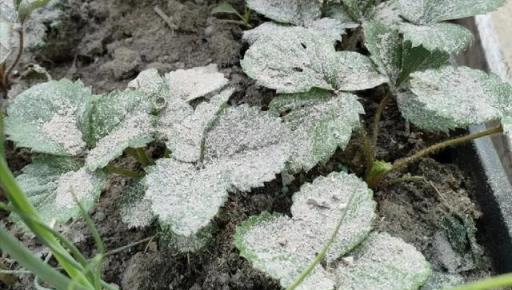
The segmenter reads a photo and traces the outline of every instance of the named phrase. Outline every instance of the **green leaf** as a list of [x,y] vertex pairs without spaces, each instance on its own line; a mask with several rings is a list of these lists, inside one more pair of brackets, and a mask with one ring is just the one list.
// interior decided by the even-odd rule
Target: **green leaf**
[[398,30],[390,28],[387,26],[376,21],[368,21],[363,24],[363,29],[365,37],[365,45],[370,53],[370,57],[381,73],[387,75],[390,79],[393,85],[398,81],[401,70],[402,62],[402,40]]
[[39,8],[41,8],[48,4],[49,0],[21,0],[17,8],[19,19],[23,22],[27,19],[29,18],[33,11]]
[[41,156],[34,158],[33,163],[23,168],[22,173],[16,179],[18,183],[42,217],[43,222],[49,224],[54,220],[60,223],[65,223],[74,218],[80,217],[80,209],[75,202],[73,194],[79,203],[87,210],[91,209],[99,197],[103,186],[105,182],[105,177],[101,174],[89,172],[85,168],[81,167],[81,162],[65,157]]
[[279,119],[258,109],[247,106],[226,108],[208,131],[204,143],[203,162],[194,164],[182,162],[172,159],[160,159],[150,171],[146,179],[146,198],[151,201],[153,211],[159,218],[161,224],[169,227],[181,244],[185,244],[183,240],[189,240],[193,243],[197,242],[203,231],[208,226],[226,200],[228,192],[236,190],[247,191],[275,178],[275,175],[283,171],[290,154],[289,141],[289,132]]
[[413,73],[410,83],[412,93],[398,97],[399,107],[404,117],[417,126],[423,129],[438,131],[446,131],[457,128],[464,128],[471,125],[484,123],[488,121],[497,120],[502,117],[501,105],[505,99],[512,95],[512,87],[494,75],[488,75],[481,71],[463,67],[454,67],[446,66],[439,69]]
[[90,89],[85,87],[80,81],[74,82],[65,79],[58,81],[52,81],[34,86],[20,94],[16,98],[7,108],[6,133],[9,139],[15,142],[17,146],[29,148],[36,152],[58,155],[65,155],[74,156],[82,153],[86,146],[82,134],[82,125],[84,113],[90,101],[91,95]]
[[235,9],[233,7],[230,3],[224,2],[222,2],[222,3],[216,6],[211,12],[213,14],[225,13],[229,14],[233,14],[238,16],[240,15],[238,11]]
[[490,12],[497,9],[505,3],[505,0],[424,0],[418,1],[404,0],[400,0],[400,5],[401,15],[411,22],[418,24],[431,24],[437,22],[462,18],[469,17]]
[[404,41],[410,41],[413,47],[422,46],[426,48],[427,50],[432,51],[438,50],[450,54],[456,54],[462,52],[469,46],[473,39],[471,31],[459,25],[448,23],[437,23],[429,25],[424,25],[420,26],[407,23],[400,24],[400,29],[404,36]]
[[344,263],[339,263],[336,272],[336,276],[339,282],[339,289],[349,289],[360,290],[371,289],[394,290],[402,290],[417,289],[425,283],[431,274],[431,267],[422,254],[412,246],[397,238],[392,237],[388,234],[384,233],[372,233],[360,247],[350,254],[350,262]]
[[246,0],[247,7],[277,22],[299,25],[302,25],[310,21],[316,20],[321,17],[321,10],[322,6],[320,1],[302,0]]
[[209,94],[218,92],[228,84],[228,81],[223,74],[219,72],[217,66],[214,64],[211,65],[184,70],[182,69],[167,73],[165,76],[166,81],[168,82],[168,86],[170,90],[171,98],[180,98],[188,102],[198,98],[207,96]]
[[[372,192],[368,188],[365,183],[355,176],[344,173],[333,173],[326,177],[319,177],[312,183],[303,185],[300,191],[293,196],[292,217],[264,213],[258,216],[252,217],[238,226],[235,236],[235,246],[240,250],[240,254],[251,262],[254,267],[264,272],[274,279],[278,279],[283,287],[289,286],[302,271],[308,266],[310,262],[328,241],[344,211],[347,211],[337,237],[326,256],[329,265],[361,243],[368,236],[375,216],[375,203],[372,198]],[[333,289],[336,284],[334,277],[330,272],[334,269],[319,265],[298,289]],[[348,201],[352,198],[352,203],[347,207]]]
[[450,56],[446,53],[438,50],[430,51],[426,49],[422,46],[413,47],[411,41],[407,41],[403,43],[402,54],[402,66],[400,75],[398,83],[400,84],[406,81],[413,72],[425,70],[430,69],[436,69],[449,63],[449,58]]
[[244,58],[241,62],[242,67],[247,75],[257,80],[259,84],[275,90],[279,93],[296,93],[307,92],[314,88],[329,90],[335,89],[348,91],[370,89],[387,81],[386,77],[379,74],[374,67],[370,59],[358,53],[345,51],[339,52],[335,51],[334,46],[322,34],[304,29],[300,34],[296,30],[285,33],[277,32],[265,38],[265,41],[256,41],[246,53]]
[[288,167],[291,172],[308,171],[318,164],[327,162],[335,152],[337,148],[345,148],[350,140],[353,130],[360,126],[360,115],[365,112],[356,95],[342,93],[332,96],[332,92],[314,89],[308,93],[284,95],[279,96],[270,103],[270,110],[281,114],[285,114],[282,118],[292,132],[292,156]]
[[94,101],[89,111],[90,117],[87,123],[89,140],[94,148],[89,152],[86,161],[87,167],[93,171],[99,168],[105,167],[109,162],[122,155],[123,151],[128,148],[141,148],[153,140],[153,118],[150,114],[151,110],[151,106],[148,99],[142,92],[127,90],[125,91],[115,91],[106,95],[97,97]]
[[200,160],[204,145],[205,136],[207,132],[218,117],[219,113],[225,108],[230,97],[233,93],[235,89],[226,89],[219,94],[211,98],[210,102],[203,102],[197,106],[193,114],[187,116],[180,122],[175,123],[169,136],[169,140],[166,143],[167,147],[173,152],[173,158],[183,162],[196,162]]
[[364,17],[367,11],[375,1],[376,0],[342,0],[342,1],[350,15],[355,19],[358,20]]
[[133,182],[123,194],[121,204],[120,213],[122,221],[126,224],[131,228],[141,228],[146,227],[150,225],[154,219],[154,216],[151,209],[151,202],[144,198],[145,194],[145,188],[143,180],[138,180]]

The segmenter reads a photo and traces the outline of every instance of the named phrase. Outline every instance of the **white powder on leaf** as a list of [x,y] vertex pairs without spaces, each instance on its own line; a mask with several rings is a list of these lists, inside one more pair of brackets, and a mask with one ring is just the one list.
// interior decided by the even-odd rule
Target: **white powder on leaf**
[[73,171],[63,174],[58,180],[58,186],[56,191],[56,195],[55,204],[58,209],[72,209],[77,206],[75,200],[80,202],[86,199],[94,190],[93,176],[83,168],[77,171]]
[[76,117],[67,114],[65,115],[55,114],[48,122],[44,123],[41,129],[43,133],[47,135],[51,140],[61,145],[69,155],[77,155],[81,153],[84,149],[86,145],[82,138],[82,133],[77,126],[76,122]]

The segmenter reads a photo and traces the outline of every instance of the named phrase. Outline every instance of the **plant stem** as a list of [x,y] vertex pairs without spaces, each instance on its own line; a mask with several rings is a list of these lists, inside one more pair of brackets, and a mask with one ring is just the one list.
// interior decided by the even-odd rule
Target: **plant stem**
[[[12,72],[16,67],[21,59],[22,53],[23,55],[24,45],[24,23],[21,23],[21,28],[17,31],[19,40],[17,53],[14,61],[6,70],[3,76],[3,80],[2,81],[5,91],[7,92],[10,86],[10,76]],[[7,99],[7,94],[6,92],[4,98]]]
[[507,273],[509,274],[505,274],[485,279],[468,284],[453,288],[450,288],[450,290],[486,290],[502,288],[512,286],[512,273]]
[[378,139],[381,118],[384,111],[388,102],[391,98],[391,94],[387,93],[386,94],[382,99],[380,102],[376,112],[374,116],[374,118],[372,126],[371,145],[373,149],[374,155],[376,151],[375,149],[378,141]]
[[153,164],[153,162],[147,155],[144,149],[145,148],[128,148],[126,151],[127,153],[133,157],[140,163],[145,167]]
[[364,155],[365,160],[366,164],[365,169],[365,177],[369,174],[373,167],[375,160],[374,155],[375,157],[375,154],[373,148],[370,143],[370,141],[367,134],[365,129],[361,128],[359,132],[360,137],[361,141],[361,148]]
[[294,290],[303,283],[303,282],[311,273],[314,269],[324,258],[330,248],[336,239],[338,232],[340,229],[347,214],[348,210],[352,205],[354,193],[350,198],[344,209],[342,214],[332,234],[328,241],[315,258],[308,266],[291,285],[285,290]]
[[107,172],[111,174],[116,174],[128,177],[137,178],[145,176],[141,173],[127,169],[118,167],[112,165],[108,165],[106,168]]
[[504,132],[501,124],[500,126],[485,130],[484,131],[471,134],[460,137],[450,139],[440,143],[435,144],[429,147],[419,151],[413,155],[405,158],[400,159],[394,162],[392,168],[382,173],[371,180],[368,181],[368,183],[371,188],[375,188],[386,176],[392,172],[396,171],[405,167],[419,160],[420,159],[435,153],[448,147],[454,146],[466,143],[476,139],[492,135],[498,134]]

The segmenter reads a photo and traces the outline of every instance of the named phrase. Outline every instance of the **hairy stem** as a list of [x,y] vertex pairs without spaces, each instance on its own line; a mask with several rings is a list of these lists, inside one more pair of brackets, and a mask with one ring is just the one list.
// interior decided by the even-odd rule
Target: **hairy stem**
[[364,155],[365,163],[366,163],[365,168],[365,176],[369,175],[373,167],[375,160],[375,155],[374,151],[367,134],[364,128],[361,128],[359,132],[360,137],[361,141],[361,148]]
[[386,107],[386,106],[391,98],[391,94],[387,93],[386,94],[382,99],[380,102],[376,112],[374,116],[372,127],[371,144],[372,148],[374,148],[373,152],[374,152],[375,155],[375,150],[378,141],[378,137],[380,128],[380,123],[382,115]]
[[384,172],[368,181],[370,187],[374,188],[389,174],[396,171],[401,169],[425,157],[440,151],[449,147],[458,145],[466,143],[474,140],[480,138],[501,133],[504,131],[501,125],[490,129],[484,131],[450,139],[440,143],[436,144],[424,149],[419,151],[411,156],[400,159],[394,162],[392,168]]
[[135,148],[137,149],[132,148],[128,148],[126,151],[127,153],[133,157],[140,163],[145,167],[153,164],[153,162],[147,155],[144,149],[145,148]]
[[[19,40],[17,53],[14,62],[8,67],[4,73],[2,82],[5,92],[9,89],[10,85],[10,76],[20,61],[23,53],[24,47],[24,26],[22,22],[21,24],[21,28],[17,30],[18,34],[18,38]],[[6,92],[4,98],[8,99],[7,98],[7,94]]]
[[303,283],[306,278],[308,277],[318,264],[322,261],[332,245],[336,239],[338,232],[340,229],[347,214],[348,210],[351,206],[353,201],[354,193],[350,198],[335,228],[328,241],[315,258],[308,266],[291,285],[285,290],[294,290]]

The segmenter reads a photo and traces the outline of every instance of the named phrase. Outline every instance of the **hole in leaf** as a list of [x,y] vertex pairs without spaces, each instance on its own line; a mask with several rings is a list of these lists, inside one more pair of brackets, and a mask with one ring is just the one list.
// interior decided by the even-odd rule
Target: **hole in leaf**
[[297,72],[303,72],[303,69],[299,67],[294,67],[293,70]]
[[307,49],[307,46],[303,43],[301,43],[301,46],[305,49]]

